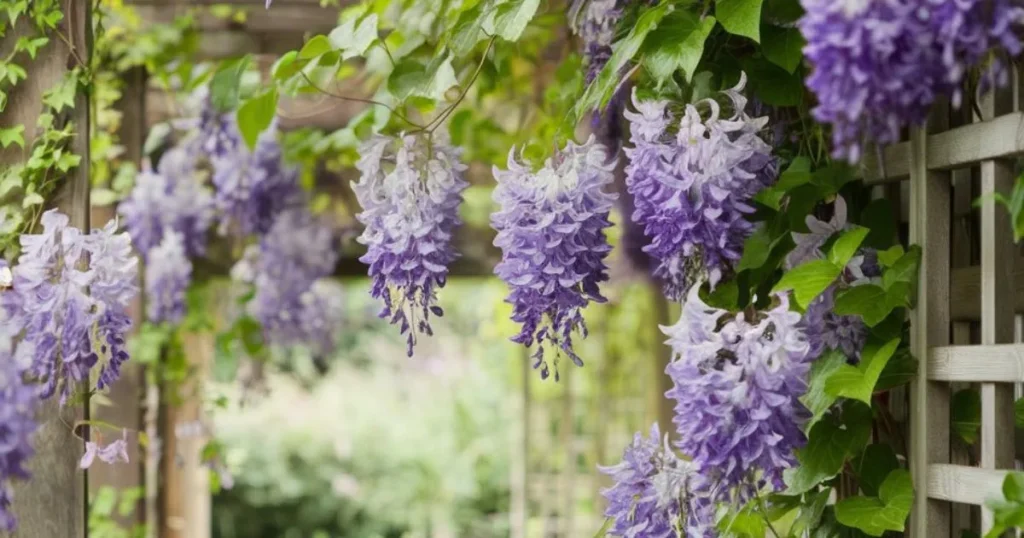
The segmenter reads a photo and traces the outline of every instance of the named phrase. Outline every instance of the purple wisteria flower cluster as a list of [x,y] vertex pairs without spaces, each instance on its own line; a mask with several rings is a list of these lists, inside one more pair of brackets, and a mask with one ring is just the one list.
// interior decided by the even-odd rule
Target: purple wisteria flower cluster
[[669,445],[667,437],[663,438],[656,422],[647,437],[638,432],[630,445],[625,448],[621,462],[613,466],[599,467],[600,471],[611,477],[615,484],[601,492],[608,502],[604,515],[613,521],[607,532],[608,535],[626,538],[676,538],[676,526],[681,520],[686,522],[687,536],[696,538],[711,537],[712,527],[707,523],[713,519],[710,503],[691,494],[691,485],[695,480],[693,463],[679,458]]
[[[828,350],[839,350],[852,362],[858,361],[867,338],[867,328],[862,318],[855,315],[842,315],[834,313],[834,298],[838,287],[848,287],[870,282],[882,276],[877,261],[877,253],[872,249],[862,247],[846,266],[838,282],[828,288],[808,305],[801,326],[807,336],[811,348],[810,357],[815,360]],[[822,221],[810,214],[805,220],[810,233],[792,233],[796,247],[785,259],[785,268],[790,269],[805,262],[824,258],[823,247],[831,237],[852,227],[847,221],[847,205],[843,197],[837,197],[832,205],[833,214],[829,221]]]
[[584,63],[587,69],[585,82],[590,85],[611,57],[616,25],[621,16],[625,0],[575,0],[570,8],[570,19],[573,23],[573,31],[583,39]]
[[331,332],[336,332],[338,320],[337,308],[340,298],[331,286],[316,284],[332,273],[337,262],[334,230],[325,219],[314,216],[304,207],[290,209],[279,215],[266,235],[261,238],[258,245],[251,246],[233,271],[236,279],[253,284],[255,294],[248,306],[249,313],[261,324],[268,342],[280,345],[291,345],[311,342],[314,347],[324,347],[323,342],[333,342]]
[[26,464],[34,452],[30,440],[38,426],[34,414],[37,401],[37,389],[26,382],[22,374],[23,368],[14,359],[14,340],[17,335],[15,316],[18,309],[14,301],[19,296],[9,289],[13,283],[7,262],[0,258],[0,441],[0,486],[0,531],[14,531],[17,522],[10,510],[12,500],[9,485],[14,480],[24,480],[30,478]]
[[116,381],[122,364],[129,358],[123,342],[131,324],[126,308],[137,291],[134,285],[137,269],[128,234],[116,234],[116,221],[85,235],[71,225],[66,215],[50,209],[41,216],[42,233],[21,235],[22,253],[13,269],[0,259],[0,531],[13,531],[17,523],[10,511],[11,500],[10,481],[29,479],[26,463],[32,454],[31,438],[37,427],[34,414],[38,400],[48,398],[59,392],[61,403],[65,403],[79,383],[89,383],[91,369],[99,367],[96,387],[101,390]]
[[185,292],[191,280],[192,265],[188,258],[182,234],[172,229],[164,230],[162,242],[154,248],[147,257],[150,261],[145,268],[145,287],[147,299],[147,317],[152,322],[167,322],[175,325],[183,319],[185,312]]
[[809,345],[799,326],[801,315],[789,310],[787,296],[777,296],[778,305],[765,312],[734,314],[708,306],[699,297],[699,284],[690,289],[678,324],[663,328],[673,352],[673,360],[666,369],[674,384],[665,396],[676,401],[674,422],[678,433],[677,449],[692,459],[696,474],[692,485],[694,493],[713,503],[740,506],[765,489],[777,491],[783,489],[783,470],[796,465],[795,451],[807,441],[801,428],[809,413],[799,399],[806,391],[806,379],[810,364]]
[[957,107],[962,100],[961,87],[967,73],[981,64],[988,63],[982,86],[990,86],[991,82],[1006,83],[1006,65],[999,55],[1017,56],[1022,48],[1019,33],[1024,22],[1024,8],[1018,0],[843,0],[801,0],[806,14],[798,24],[807,42],[804,52],[814,69],[805,83],[817,95],[818,105],[812,110],[816,120],[832,125],[833,156],[853,162],[860,160],[866,141],[885,144],[897,141],[902,127],[909,124],[922,124],[932,103],[941,95],[949,96]]
[[469,184],[462,178],[466,167],[460,160],[462,151],[434,137],[405,135],[398,138],[376,136],[362,145],[356,166],[361,174],[359,182],[353,187],[363,211],[356,218],[366,226],[358,241],[367,246],[367,252],[359,259],[368,266],[373,284],[370,295],[383,301],[380,317],[400,326],[401,333],[407,335],[407,354],[412,356],[417,333],[432,334],[429,318],[431,314],[441,316],[444,312],[437,304],[437,292],[446,284],[449,264],[458,257],[452,245],[453,233],[461,223],[458,213],[463,191]]
[[115,233],[116,223],[112,221],[103,228],[86,235],[70,225],[68,217],[51,209],[42,215],[43,233],[21,236],[22,253],[13,271],[13,291],[20,308],[13,318],[22,336],[15,351],[15,362],[28,365],[25,374],[43,384],[41,398],[47,398],[60,391],[62,403],[67,400],[76,384],[88,381],[90,369],[100,364],[98,387],[102,389],[116,379],[120,366],[128,357],[123,341],[131,322],[126,309],[136,290],[137,261],[132,255],[129,234]]
[[[611,249],[603,230],[610,226],[609,213],[616,197],[608,189],[613,180],[614,161],[609,162],[606,149],[591,138],[584,145],[578,145],[570,141],[536,172],[516,161],[514,153],[510,152],[507,170],[493,169],[498,184],[493,195],[500,208],[490,219],[497,233],[494,244],[502,250],[502,259],[494,271],[512,290],[506,300],[513,305],[512,319],[522,325],[521,332],[511,339],[528,347],[535,344],[534,367],[539,369],[543,379],[551,373],[545,357],[545,347],[552,344],[558,352],[564,353],[579,367],[583,360],[573,351],[572,334],[578,331],[585,337],[587,333],[582,311],[591,301],[602,302],[606,300],[600,293],[599,284],[608,279],[605,259]],[[554,361],[555,379],[559,379],[557,354]]]
[[[633,147],[625,149],[629,161],[626,182],[635,202],[632,219],[643,227],[651,243],[643,248],[655,262],[654,275],[662,281],[666,296],[678,301],[693,283],[702,279],[714,286],[731,270],[732,264],[740,259],[744,241],[755,228],[745,217],[755,210],[750,198],[776,178],[777,166],[770,147],[760,136],[768,118],[751,118],[744,112],[747,100],[741,93],[746,81],[744,74],[736,87],[723,92],[732,115],[723,118],[723,106],[712,98],[686,105],[682,118],[673,118],[666,101],[642,101],[633,95],[635,111],[625,111],[630,122]],[[706,120],[701,114],[703,108],[707,113]]]

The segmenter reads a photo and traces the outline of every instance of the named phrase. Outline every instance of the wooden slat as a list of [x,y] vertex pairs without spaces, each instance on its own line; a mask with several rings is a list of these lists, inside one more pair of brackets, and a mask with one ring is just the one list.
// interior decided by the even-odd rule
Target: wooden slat
[[[951,274],[950,302],[952,320],[973,321],[981,320],[981,266],[972,266],[967,268],[954,269]],[[1012,302],[1015,312],[1024,312],[1024,258],[1018,256],[1014,262],[1014,267],[1009,277],[1013,281]]]
[[[911,347],[915,356],[924,357],[931,347],[949,345],[949,303],[947,295],[949,287],[951,181],[948,173],[928,171],[925,165],[928,157],[925,131],[916,128],[911,131],[910,152],[910,240],[922,246],[922,261],[918,279],[918,302],[912,314]],[[911,387],[910,465],[916,491],[927,491],[928,464],[948,463],[950,459],[949,426],[949,408],[950,390],[948,384],[928,381],[926,368],[921,368]],[[919,495],[915,497],[911,520],[911,535],[916,538],[950,538],[951,512],[949,503]]]
[[[940,133],[929,136],[927,142],[927,168],[931,170],[949,170],[974,164],[989,160],[1008,158],[1024,154],[1024,112],[1015,112],[982,122],[962,126]],[[885,161],[884,178],[868,155],[864,182],[873,183],[906,179],[911,173],[908,165],[911,148],[909,142],[903,142],[886,147],[883,152]]]
[[[940,500],[977,505],[982,505],[989,500],[1002,498],[1001,485],[1008,471],[1002,470],[995,470],[948,464],[933,464],[928,466],[927,497]],[[925,496],[916,496],[920,498]]]
[[[981,216],[981,344],[986,345],[1014,342],[1014,317],[1013,292],[1014,246],[1009,215],[1004,207],[997,207],[993,197],[996,192],[1009,196],[1015,177],[1012,160],[985,160],[980,166],[982,203]],[[986,469],[1012,469],[1014,465],[1014,388],[1010,384],[982,383],[981,391],[980,465]],[[1012,92],[1001,89],[987,95],[980,106],[983,111],[992,116],[1011,112],[1013,105]],[[982,532],[987,533],[994,523],[991,511],[985,510],[982,514]],[[1015,143],[1019,137],[1012,137]]]
[[961,346],[945,346],[935,347],[930,350],[927,371],[929,380],[953,382],[1002,382],[1007,383],[1024,382],[1024,344],[999,344],[1001,345]]

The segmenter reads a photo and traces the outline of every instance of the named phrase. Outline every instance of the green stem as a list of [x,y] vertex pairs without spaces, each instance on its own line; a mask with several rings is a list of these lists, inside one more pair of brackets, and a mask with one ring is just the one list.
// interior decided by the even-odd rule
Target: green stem
[[454,102],[433,120],[428,123],[425,129],[421,129],[432,133],[438,127],[447,119],[463,100],[477,79],[483,67],[489,53],[495,41],[496,37],[492,36],[489,40],[487,46],[477,67],[470,79],[463,88],[460,94]]
[[341,100],[365,103],[383,107],[389,110],[392,114],[421,131],[425,130],[425,126],[420,125],[410,120],[393,107],[382,102],[370,99],[346,96],[333,93],[320,87],[310,79],[306,73],[300,71],[303,77],[309,85],[318,91],[324,94]]

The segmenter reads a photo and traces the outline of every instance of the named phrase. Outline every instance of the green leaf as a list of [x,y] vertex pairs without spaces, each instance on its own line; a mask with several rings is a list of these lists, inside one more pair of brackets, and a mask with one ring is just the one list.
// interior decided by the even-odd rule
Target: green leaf
[[977,389],[967,388],[958,391],[954,394],[950,402],[951,408],[950,413],[951,427],[962,440],[968,444],[973,444],[977,442],[981,421],[981,403],[980,394]]
[[470,52],[479,41],[483,38],[482,27],[484,9],[487,4],[486,2],[479,2],[469,9],[461,12],[452,28],[448,42],[448,48],[457,56],[463,56]]
[[302,69],[305,64],[303,61],[297,61],[298,51],[291,50],[279,57],[271,67],[271,77],[275,80],[284,80],[289,78]]
[[897,283],[904,283],[912,287],[916,282],[921,255],[920,246],[914,245],[905,254],[883,273],[883,286],[888,289]]
[[599,107],[603,108],[611,97],[620,80],[620,73],[622,69],[640,50],[647,36],[659,25],[662,20],[671,10],[669,5],[662,3],[650,9],[643,11],[626,36],[614,44],[612,56],[578,101],[574,111],[577,118],[582,117],[586,112]]
[[[357,21],[355,18],[351,18],[335,28],[328,36],[329,47],[343,52],[342,60],[364,55],[367,51],[378,39],[378,15],[373,13]],[[298,57],[303,58],[302,53]]]
[[834,313],[841,315],[859,315],[867,325],[873,327],[885,319],[894,308],[888,303],[887,290],[872,284],[864,284],[841,290],[836,295]]
[[1023,397],[1015,401],[1014,407],[1015,415],[1015,423],[1018,428],[1024,429],[1024,397]]
[[745,240],[741,259],[737,266],[736,272],[762,267],[768,259],[770,255],[772,248],[775,243],[770,236],[767,226],[762,226],[755,230],[753,234]]
[[871,412],[868,407],[851,401],[844,409],[842,414],[843,422],[839,424],[832,420],[819,421],[809,432],[807,445],[796,454],[801,465],[784,471],[784,478],[787,485],[786,494],[795,495],[809,491],[823,481],[830,479],[839,473],[847,459],[860,451],[870,436],[871,422]]
[[910,382],[915,378],[918,366],[918,361],[911,355],[907,349],[902,349],[897,351],[893,358],[889,360],[878,379],[875,389],[876,392],[890,389]]
[[729,33],[750,38],[760,43],[760,24],[762,4],[762,0],[717,0],[715,11],[718,19]]
[[913,500],[914,493],[910,473],[902,468],[891,472],[880,487],[878,497],[866,497],[860,496],[842,499],[835,505],[836,519],[844,525],[859,529],[872,536],[880,536],[886,531],[903,531]]
[[59,113],[65,108],[74,108],[76,94],[78,87],[78,70],[76,69],[65,74],[59,83],[44,93],[42,100],[45,105],[53,109],[53,111]]
[[703,55],[705,42],[715,25],[716,19],[710,16],[700,19],[694,14],[684,10],[676,10],[666,16],[656,29],[651,32],[645,40],[641,51],[644,66],[657,81],[659,86],[671,80],[674,73],[678,70],[684,71],[686,81],[690,82]]
[[833,396],[854,399],[870,405],[872,395],[881,372],[895,352],[901,340],[896,338],[879,347],[876,343],[869,343],[862,352],[861,362],[857,366],[841,365],[826,381],[826,392]]
[[804,429],[811,429],[831,407],[837,398],[825,390],[826,383],[830,376],[842,366],[847,363],[847,358],[840,350],[831,350],[812,363],[808,379],[808,391],[800,398],[812,415]]
[[25,195],[22,201],[22,208],[28,208],[37,205],[43,204],[46,200],[39,194],[34,192]]
[[269,127],[275,116],[278,102],[278,93],[275,87],[271,89],[245,101],[239,108],[237,114],[237,122],[241,135],[249,148],[254,149],[259,135]]
[[539,6],[539,0],[513,0],[499,6],[494,17],[494,26],[496,33],[504,39],[513,42],[519,39],[528,24],[535,14]]
[[412,96],[420,96],[438,100],[443,99],[446,91],[453,86],[458,84],[452,65],[452,59],[450,55],[436,57],[430,64],[425,65],[421,62],[411,58],[406,58],[398,62],[388,79],[388,91],[398,99],[405,99]]
[[865,240],[865,246],[881,249],[888,248],[896,238],[896,224],[893,218],[893,212],[892,205],[888,199],[882,198],[872,201],[861,213],[859,222],[872,230]]
[[766,59],[790,73],[794,73],[803,58],[802,49],[806,43],[798,28],[783,28],[771,25],[763,25],[764,40],[762,44],[762,51]]
[[1004,479],[1002,489],[1005,500],[990,500],[986,504],[993,512],[995,523],[990,531],[986,534],[986,538],[999,538],[1008,529],[1024,527],[1024,474],[1016,472],[1011,472]]
[[803,536],[818,526],[829,499],[832,492],[832,488],[825,488],[817,493],[812,495],[799,506],[799,511],[797,517],[790,530],[790,536]]
[[868,228],[858,227],[853,228],[843,233],[834,243],[828,254],[828,259],[837,267],[841,268],[845,267],[851,258],[855,255],[857,250],[867,236],[869,232]]
[[24,125],[19,124],[12,127],[0,129],[0,147],[6,148],[13,144],[17,144],[19,147],[24,148],[24,139],[23,135],[25,127]]
[[896,454],[891,445],[883,443],[876,443],[866,447],[862,454],[853,459],[852,466],[859,479],[860,486],[866,495],[877,496],[880,488],[887,476],[894,470],[899,468],[899,462]]
[[212,77],[210,84],[210,93],[211,101],[215,109],[221,112],[231,112],[237,107],[239,101],[241,80],[243,75],[250,63],[249,55],[243,57],[222,62]]
[[785,273],[772,290],[774,293],[792,289],[796,304],[802,309],[806,309],[808,305],[830,285],[834,282],[841,273],[841,269],[828,260],[812,260],[796,267]]
[[332,44],[328,37],[323,35],[316,35],[305,43],[301,50],[298,53],[297,60],[309,60],[317,57],[332,50]]
[[892,267],[904,254],[904,250],[902,246],[897,244],[886,250],[882,250],[878,251],[878,259],[880,264],[884,267]]
[[788,192],[811,181],[811,163],[808,157],[799,156],[792,161],[789,166],[780,176],[778,181],[770,187],[764,189],[754,196],[755,200],[777,211],[781,208],[781,201]]

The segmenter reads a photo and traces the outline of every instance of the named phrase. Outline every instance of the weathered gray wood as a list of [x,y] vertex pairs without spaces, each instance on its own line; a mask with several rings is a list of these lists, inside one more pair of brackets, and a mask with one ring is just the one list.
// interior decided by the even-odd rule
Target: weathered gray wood
[[[947,464],[933,464],[928,466],[927,496],[933,499],[978,505],[983,505],[987,500],[1002,498],[1001,485],[1008,471]],[[926,497],[922,495],[915,498]]]
[[[76,420],[88,417],[87,407],[70,405],[60,408],[58,398],[54,397],[42,403],[37,411],[41,426],[32,440],[36,453],[28,465],[33,478],[26,482],[15,482],[13,510],[19,521],[19,528],[11,535],[16,538],[78,538],[86,536],[86,477],[77,466],[83,451],[82,442],[75,437],[70,427]],[[59,82],[75,61],[67,46],[55,37],[51,37],[50,43],[40,51],[33,62],[21,56],[29,76],[12,91],[6,109],[0,117],[0,125],[25,124],[26,146],[34,139],[36,122],[42,109],[42,94]],[[71,225],[83,229],[89,229],[88,121],[88,98],[80,93],[75,100],[75,110],[70,119],[76,126],[72,149],[82,157],[81,164],[65,178],[56,195],[48,203],[69,215]],[[89,2],[71,1],[59,30],[71,39],[80,57],[88,59],[91,46],[91,30]],[[6,55],[17,39],[24,35],[35,35],[28,17],[22,17],[16,27],[8,31],[0,47]],[[0,152],[0,165],[20,162],[24,157],[19,147],[12,146]]]
[[[981,268],[979,264],[970,267],[954,269],[951,274],[950,300],[951,316],[953,320],[968,321],[979,321],[981,317]],[[1009,277],[1013,281],[1012,300],[1013,310],[1018,313],[1024,312],[1024,258],[1017,256],[1014,261],[1014,265]]]
[[927,371],[928,379],[935,381],[947,381],[1003,383],[1024,382],[1024,344],[1000,344],[1002,345],[960,346],[944,346],[934,347],[930,350]]
[[[946,296],[949,286],[951,183],[949,173],[928,171],[926,164],[928,159],[927,137],[923,129],[916,128],[911,131],[910,150],[910,240],[922,247],[922,261],[919,275],[918,302],[912,314],[911,349],[916,356],[925,357],[930,346],[949,345],[949,302]],[[910,465],[916,491],[928,491],[928,464],[949,463],[949,385],[927,380],[927,369],[921,368],[911,387],[911,414]],[[950,537],[951,511],[948,503],[918,494],[911,516],[911,535],[917,538],[946,538]]]
[[[1024,112],[1015,112],[990,119],[984,122],[969,124],[929,136],[927,143],[927,168],[933,170],[948,170],[979,163],[986,160],[1004,159],[1024,154]],[[909,141],[887,146],[883,151],[885,162],[885,177],[881,177],[880,172],[870,156],[866,159],[865,182],[870,184],[905,179],[910,175],[911,169],[908,165],[911,148]]]
[[[981,163],[981,193],[982,197],[981,222],[981,344],[988,345],[1014,342],[1013,273],[1015,256],[1010,218],[1004,207],[997,207],[992,195],[998,193],[1009,196],[1015,177],[1012,161],[1005,160],[987,160]],[[982,419],[980,437],[980,464],[983,469],[1012,469],[1014,465],[1014,398],[1013,385],[1006,383],[982,383],[981,388]],[[985,98],[980,107],[990,117],[1010,112],[1013,106],[1012,91],[997,90]],[[987,533],[994,523],[991,511],[982,510],[982,532]],[[1019,141],[1019,136],[1014,138],[1015,143]]]

